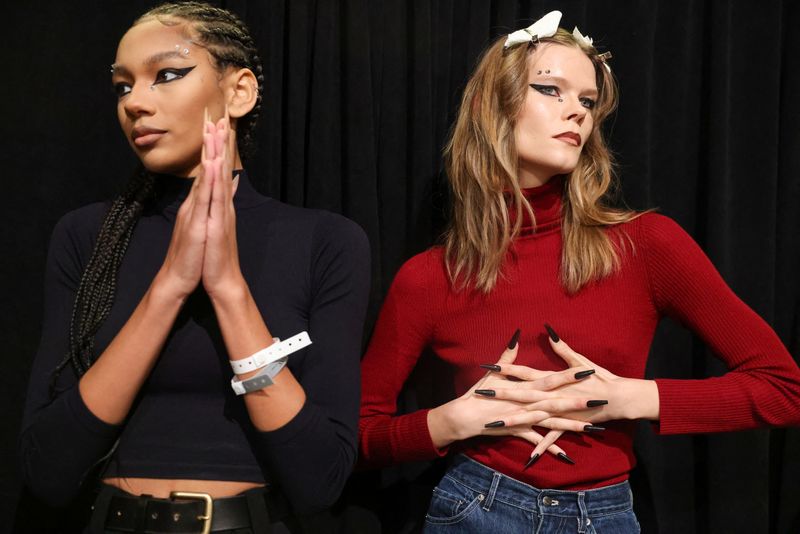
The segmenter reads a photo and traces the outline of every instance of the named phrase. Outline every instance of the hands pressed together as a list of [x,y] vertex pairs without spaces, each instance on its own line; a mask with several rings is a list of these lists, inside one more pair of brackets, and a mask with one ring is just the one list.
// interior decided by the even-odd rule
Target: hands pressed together
[[[539,370],[514,364],[517,355],[519,331],[515,333],[497,363],[480,365],[489,371],[462,396],[432,411],[436,411],[429,423],[434,444],[438,446],[480,435],[500,436],[505,435],[516,436],[530,442],[536,446],[525,464],[526,468],[533,464],[546,450],[569,463],[575,463],[555,442],[565,431],[582,432],[601,432],[605,429],[597,423],[613,420],[636,418],[642,414],[635,407],[638,401],[622,402],[629,382],[646,382],[619,377],[592,362],[587,358],[571,349],[567,343],[560,339],[553,329],[546,325],[552,350],[569,365],[566,370],[556,372]],[[534,430],[533,426],[550,429],[546,436]]]
[[232,180],[235,150],[235,130],[231,128],[227,108],[223,117],[215,123],[210,120],[207,111],[204,122],[201,168],[187,197],[180,207],[162,271],[170,286],[180,298],[187,298],[201,281],[205,290],[212,299],[243,282],[238,257],[236,234],[236,216],[232,200],[238,185],[238,176]]

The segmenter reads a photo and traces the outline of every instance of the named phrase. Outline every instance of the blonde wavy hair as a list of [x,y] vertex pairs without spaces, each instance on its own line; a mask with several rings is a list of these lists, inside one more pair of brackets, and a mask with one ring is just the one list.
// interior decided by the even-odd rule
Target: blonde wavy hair
[[514,128],[528,91],[528,57],[540,44],[551,43],[580,48],[594,64],[598,93],[597,103],[592,110],[594,128],[585,143],[576,168],[566,177],[562,201],[562,227],[563,243],[560,272],[561,283],[569,293],[575,293],[588,283],[612,274],[620,265],[618,246],[605,231],[607,227],[632,220],[641,214],[628,210],[614,209],[605,202],[607,193],[615,182],[612,159],[601,128],[604,121],[616,108],[618,97],[616,81],[593,46],[577,41],[570,33],[560,27],[554,36],[540,39],[539,45],[520,45],[504,50],[505,36],[501,37],[485,51],[465,89],[458,115],[445,151],[446,170],[452,187],[452,216],[444,237],[445,262],[451,284],[458,290],[470,286],[487,294],[495,286],[511,242],[520,232],[522,217],[516,217],[512,226],[509,215],[509,204],[516,213],[527,212],[535,223],[535,214],[520,189]]

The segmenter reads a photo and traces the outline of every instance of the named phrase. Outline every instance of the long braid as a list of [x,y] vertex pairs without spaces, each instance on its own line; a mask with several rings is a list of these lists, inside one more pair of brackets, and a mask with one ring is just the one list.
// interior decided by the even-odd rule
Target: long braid
[[251,69],[258,82],[256,104],[250,112],[239,120],[237,127],[237,141],[240,152],[244,157],[250,155],[254,147],[254,132],[261,108],[264,80],[262,64],[254,41],[245,24],[231,12],[199,2],[184,2],[180,3],[169,3],[158,6],[149,11],[136,20],[134,25],[154,18],[166,25],[174,25],[183,22],[189,23],[192,40],[195,44],[205,47],[214,59],[218,70],[223,71],[230,67]]
[[69,327],[69,347],[66,355],[56,368],[51,380],[50,389],[51,397],[55,392],[55,384],[62,370],[70,363],[78,377],[82,376],[93,363],[94,335],[107,317],[113,304],[115,294],[118,271],[130,241],[131,235],[142,211],[146,200],[153,195],[154,177],[141,168],[128,183],[123,193],[114,200],[104,219],[93,251],[78,287]]

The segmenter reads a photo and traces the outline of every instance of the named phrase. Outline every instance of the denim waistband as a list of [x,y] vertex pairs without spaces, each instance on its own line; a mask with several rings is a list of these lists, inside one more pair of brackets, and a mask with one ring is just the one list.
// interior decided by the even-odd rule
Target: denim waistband
[[507,476],[464,455],[460,455],[455,457],[445,476],[485,496],[481,504],[484,509],[489,510],[495,500],[513,506],[542,515],[571,516],[600,516],[632,509],[633,503],[631,490],[627,481],[602,488],[572,491],[567,490],[539,489]]

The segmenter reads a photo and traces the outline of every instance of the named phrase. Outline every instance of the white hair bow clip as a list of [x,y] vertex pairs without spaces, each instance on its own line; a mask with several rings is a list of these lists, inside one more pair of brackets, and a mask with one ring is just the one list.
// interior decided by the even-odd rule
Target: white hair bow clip
[[573,36],[576,40],[581,41],[587,45],[593,46],[593,39],[588,36],[584,36],[579,30],[577,26],[575,26],[572,33]]
[[558,29],[558,25],[562,16],[561,11],[552,11],[542,17],[530,26],[526,28],[516,31],[508,35],[507,39],[504,45],[504,49],[520,44],[533,42],[536,43],[540,38],[553,36]]
[[[572,36],[578,41],[583,43],[589,46],[593,46],[593,39],[588,36],[584,36],[579,30],[577,26],[573,29]],[[611,58],[612,56],[611,52],[607,51],[597,56],[603,63],[604,66],[610,74],[611,68],[607,61],[607,60]]]

